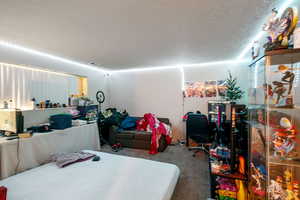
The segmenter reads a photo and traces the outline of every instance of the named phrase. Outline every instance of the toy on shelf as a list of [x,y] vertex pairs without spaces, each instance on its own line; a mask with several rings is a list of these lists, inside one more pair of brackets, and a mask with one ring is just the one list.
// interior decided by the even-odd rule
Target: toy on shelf
[[294,195],[294,200],[300,200],[299,195],[299,182],[297,181],[295,181],[292,183]]
[[273,179],[271,176],[270,183],[270,184],[268,188],[269,196],[271,200],[299,200],[299,184],[298,180],[295,180],[297,176],[296,175],[293,167],[290,167],[286,168],[282,166],[279,166],[273,165],[270,170],[277,174]]
[[262,183],[266,181],[265,179],[264,170],[262,166],[260,166],[256,167],[252,162],[251,164],[251,169],[253,172],[251,177],[255,182],[256,183],[255,186],[252,187],[253,192],[257,195],[260,196],[265,196],[265,191],[262,186]]
[[287,196],[283,188],[283,180],[281,176],[277,176],[276,179],[277,180],[272,180],[270,181],[271,185],[270,183],[269,188],[270,199],[273,200],[281,200],[286,199]]
[[267,51],[271,50],[288,48],[290,38],[296,26],[298,21],[298,17],[297,10],[296,8],[288,8],[285,10],[280,18],[277,16],[278,12],[276,8],[272,9],[272,13],[268,20],[266,24],[265,23],[262,29],[268,33],[268,41],[264,46],[264,47]]
[[274,129],[273,130],[274,132],[272,141],[274,148],[274,156],[277,157],[278,155],[282,158],[284,158],[288,159],[291,157],[295,156],[295,152],[292,156],[292,151],[294,150],[296,143],[296,133],[297,133],[295,128],[287,117],[282,117],[280,120],[280,128]]
[[289,68],[288,66],[284,65],[280,65],[274,69],[273,66],[270,72],[272,75],[273,73],[273,80],[272,82],[268,84],[264,84],[265,96],[267,101],[269,99],[270,102],[273,106],[283,108],[292,108],[294,107],[293,102],[293,87],[295,78],[295,74],[292,70],[299,70],[297,69]]

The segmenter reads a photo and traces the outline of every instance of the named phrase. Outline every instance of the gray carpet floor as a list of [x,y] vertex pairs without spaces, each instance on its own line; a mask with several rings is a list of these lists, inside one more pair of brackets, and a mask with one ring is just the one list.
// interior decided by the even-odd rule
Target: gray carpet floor
[[172,200],[206,200],[209,196],[209,180],[208,163],[208,159],[206,155],[202,152],[198,153],[196,157],[192,157],[192,152],[187,150],[186,146],[177,145],[173,146],[169,146],[163,153],[159,153],[155,155],[149,155],[148,151],[135,149],[125,148],[118,152],[113,152],[107,144],[102,147],[102,151],[105,152],[134,157],[143,158],[156,161],[171,163],[176,165],[181,169],[181,174],[173,195]]

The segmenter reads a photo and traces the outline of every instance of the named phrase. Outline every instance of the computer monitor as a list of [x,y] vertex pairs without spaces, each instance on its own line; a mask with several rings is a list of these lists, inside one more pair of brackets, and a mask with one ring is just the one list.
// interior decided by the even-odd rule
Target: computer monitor
[[9,109],[0,109],[0,131],[5,131],[14,133],[18,133],[23,132],[23,119],[22,112],[17,110]]

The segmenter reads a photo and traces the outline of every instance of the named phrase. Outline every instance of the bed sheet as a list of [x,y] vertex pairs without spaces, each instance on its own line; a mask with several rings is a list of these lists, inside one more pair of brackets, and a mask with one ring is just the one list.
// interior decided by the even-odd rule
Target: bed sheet
[[99,155],[102,160],[98,162],[88,161],[74,164],[65,168],[58,168],[53,162],[24,172],[0,181],[0,185],[5,185],[8,189],[8,199],[11,200],[99,200],[170,200],[179,177],[180,172],[178,167],[172,164],[164,163],[142,159],[115,155],[107,153],[91,151],[85,151]]

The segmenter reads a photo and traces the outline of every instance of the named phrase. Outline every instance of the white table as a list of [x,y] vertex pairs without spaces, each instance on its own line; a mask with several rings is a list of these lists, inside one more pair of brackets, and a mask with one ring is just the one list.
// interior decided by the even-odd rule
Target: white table
[[2,179],[23,171],[36,167],[40,165],[48,162],[51,154],[62,152],[74,152],[84,150],[91,150],[100,151],[100,144],[98,131],[97,124],[89,124],[81,126],[74,127],[62,130],[55,130],[51,132],[47,133],[36,133],[30,138],[21,139],[17,140],[6,140],[6,138],[0,138],[0,179]]

